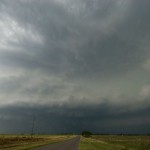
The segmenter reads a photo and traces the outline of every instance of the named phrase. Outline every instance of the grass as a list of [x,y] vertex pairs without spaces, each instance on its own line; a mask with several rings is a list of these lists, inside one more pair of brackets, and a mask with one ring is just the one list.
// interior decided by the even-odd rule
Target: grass
[[[79,146],[79,150],[150,150],[150,136],[124,136],[106,135],[95,135],[90,138],[87,138],[81,137],[80,145]],[[32,137],[29,135],[0,135],[0,149],[7,150],[29,150],[35,147],[38,147],[43,145],[50,144],[67,140],[74,137],[75,136],[67,135],[37,135]]]
[[43,145],[50,144],[58,142],[64,141],[73,137],[74,136],[68,135],[37,135],[32,137],[29,135],[0,135],[0,149],[9,150],[30,150],[31,148],[38,147]]
[[117,146],[115,145],[109,144],[103,141],[95,140],[91,138],[84,138],[82,137],[80,142],[79,149],[80,150],[122,150],[122,147],[121,146]]
[[82,137],[80,143],[79,150],[150,150],[150,136],[117,136],[106,135],[102,136],[93,136],[90,138],[86,138]]

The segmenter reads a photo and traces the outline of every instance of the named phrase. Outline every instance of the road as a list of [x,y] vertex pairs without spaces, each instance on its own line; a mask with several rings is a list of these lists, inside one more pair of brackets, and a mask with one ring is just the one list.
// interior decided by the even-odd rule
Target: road
[[78,150],[78,148],[80,140],[80,136],[78,136],[74,138],[63,142],[52,144],[47,145],[42,147],[35,148],[32,150]]

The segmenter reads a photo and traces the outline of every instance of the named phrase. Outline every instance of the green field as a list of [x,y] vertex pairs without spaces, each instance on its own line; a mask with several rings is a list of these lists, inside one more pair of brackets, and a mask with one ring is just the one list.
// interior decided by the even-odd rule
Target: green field
[[91,138],[87,138],[81,137],[80,146],[79,150],[150,150],[150,136],[120,136],[108,135],[104,135],[102,136],[92,136]]
[[40,135],[32,136],[32,137],[29,135],[0,135],[0,149],[5,150],[30,150],[31,148],[40,146],[53,143],[60,142],[66,140],[67,140],[73,137],[74,136],[68,135]]

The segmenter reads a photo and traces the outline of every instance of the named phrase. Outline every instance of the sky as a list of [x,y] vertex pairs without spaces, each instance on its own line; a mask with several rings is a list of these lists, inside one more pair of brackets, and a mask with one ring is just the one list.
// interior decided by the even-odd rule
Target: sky
[[150,0],[49,0],[1,0],[0,3],[0,98],[0,133],[31,133],[33,117],[35,120],[35,124],[34,133],[79,133],[84,130],[88,130],[94,133],[134,133],[145,134],[150,133],[150,52],[150,27]]

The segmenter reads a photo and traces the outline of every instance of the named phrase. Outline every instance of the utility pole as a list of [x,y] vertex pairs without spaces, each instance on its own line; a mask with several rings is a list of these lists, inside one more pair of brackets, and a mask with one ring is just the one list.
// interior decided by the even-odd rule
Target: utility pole
[[34,130],[36,117],[34,115],[33,117],[32,123],[31,134],[31,138],[34,134]]

